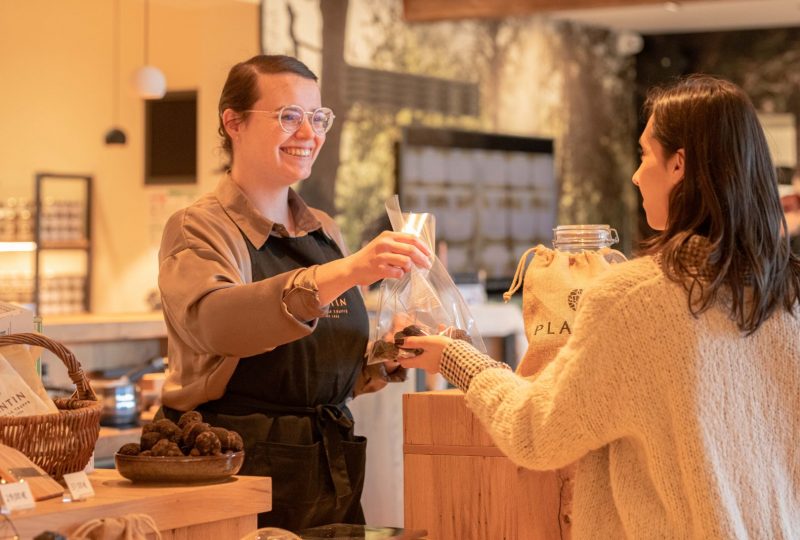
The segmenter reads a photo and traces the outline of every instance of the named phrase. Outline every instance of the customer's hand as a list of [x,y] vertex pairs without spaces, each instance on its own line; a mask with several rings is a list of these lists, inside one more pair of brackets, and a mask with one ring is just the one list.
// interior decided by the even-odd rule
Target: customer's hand
[[368,285],[385,278],[400,278],[415,265],[421,268],[431,268],[431,254],[427,246],[420,240],[411,234],[388,231],[384,231],[360,250],[346,258],[352,275],[357,285]]
[[395,345],[402,349],[416,349],[424,351],[415,357],[406,359],[401,359],[400,364],[405,368],[420,368],[431,374],[439,373],[441,360],[443,351],[453,340],[448,337],[440,335],[433,335],[429,336],[420,336],[406,337],[401,340],[395,340]]

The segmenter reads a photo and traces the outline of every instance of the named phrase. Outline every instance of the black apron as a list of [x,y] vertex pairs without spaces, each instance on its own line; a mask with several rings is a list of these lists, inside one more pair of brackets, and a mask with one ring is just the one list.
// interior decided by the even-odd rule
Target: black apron
[[[245,442],[245,462],[239,474],[272,477],[272,511],[259,515],[258,527],[274,526],[294,531],[330,523],[365,523],[360,501],[364,481],[366,438],[354,435],[352,416],[345,403],[352,391],[363,364],[367,342],[368,316],[360,293],[354,287],[332,302],[328,317],[321,318],[311,335],[262,354],[240,360],[222,398],[197,407],[206,422],[240,432]],[[341,258],[342,254],[334,242],[319,230],[300,237],[271,237],[257,250],[245,237],[251,257],[254,282],[288,271]],[[179,416],[181,412],[164,409],[167,417]]]

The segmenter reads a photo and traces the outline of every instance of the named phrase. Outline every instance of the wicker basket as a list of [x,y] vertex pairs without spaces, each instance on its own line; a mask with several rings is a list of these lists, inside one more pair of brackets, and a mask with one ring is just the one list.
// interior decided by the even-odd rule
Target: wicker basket
[[60,480],[64,474],[83,470],[91,458],[99,433],[102,406],[91,387],[87,378],[72,352],[59,343],[39,334],[19,333],[0,337],[0,346],[15,344],[26,344],[43,347],[51,351],[64,362],[76,390],[71,397],[54,399],[59,413],[16,417],[0,417],[0,443],[16,448],[53,477]]

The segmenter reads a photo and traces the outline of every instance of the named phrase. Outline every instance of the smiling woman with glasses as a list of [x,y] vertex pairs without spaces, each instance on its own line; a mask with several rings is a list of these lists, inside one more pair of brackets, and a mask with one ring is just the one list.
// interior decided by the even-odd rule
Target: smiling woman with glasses
[[168,332],[170,367],[162,396],[162,414],[176,422],[185,411],[199,410],[207,423],[239,432],[245,443],[245,462],[240,474],[270,476],[273,480],[272,511],[259,515],[259,527],[274,526],[295,531],[329,523],[364,524],[360,501],[365,471],[365,438],[354,435],[352,416],[345,402],[356,395],[377,390],[406,376],[397,363],[364,366],[368,335],[368,315],[358,288],[384,278],[399,278],[414,266],[429,267],[430,252],[412,235],[386,231],[359,251],[349,256],[334,220],[324,212],[308,207],[291,186],[308,177],[336,116],[322,105],[316,76],[302,63],[291,57],[260,55],[232,67],[218,103],[223,152],[231,159],[217,188],[189,207],[173,215],[165,227],[159,257],[159,284]]

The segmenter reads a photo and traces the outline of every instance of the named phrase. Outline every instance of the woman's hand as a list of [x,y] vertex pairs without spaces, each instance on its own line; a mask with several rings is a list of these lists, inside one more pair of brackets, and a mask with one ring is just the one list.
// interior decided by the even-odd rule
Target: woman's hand
[[357,285],[365,286],[385,278],[399,278],[412,269],[413,265],[423,268],[431,268],[431,254],[427,246],[420,240],[411,234],[388,231],[384,231],[360,250],[345,258],[350,268],[350,272]]
[[405,368],[420,368],[431,374],[439,373],[442,354],[444,349],[453,341],[451,338],[440,335],[433,335],[429,336],[420,336],[406,337],[401,340],[395,340],[395,345],[402,349],[419,349],[424,351],[416,357],[400,360],[401,366]]

